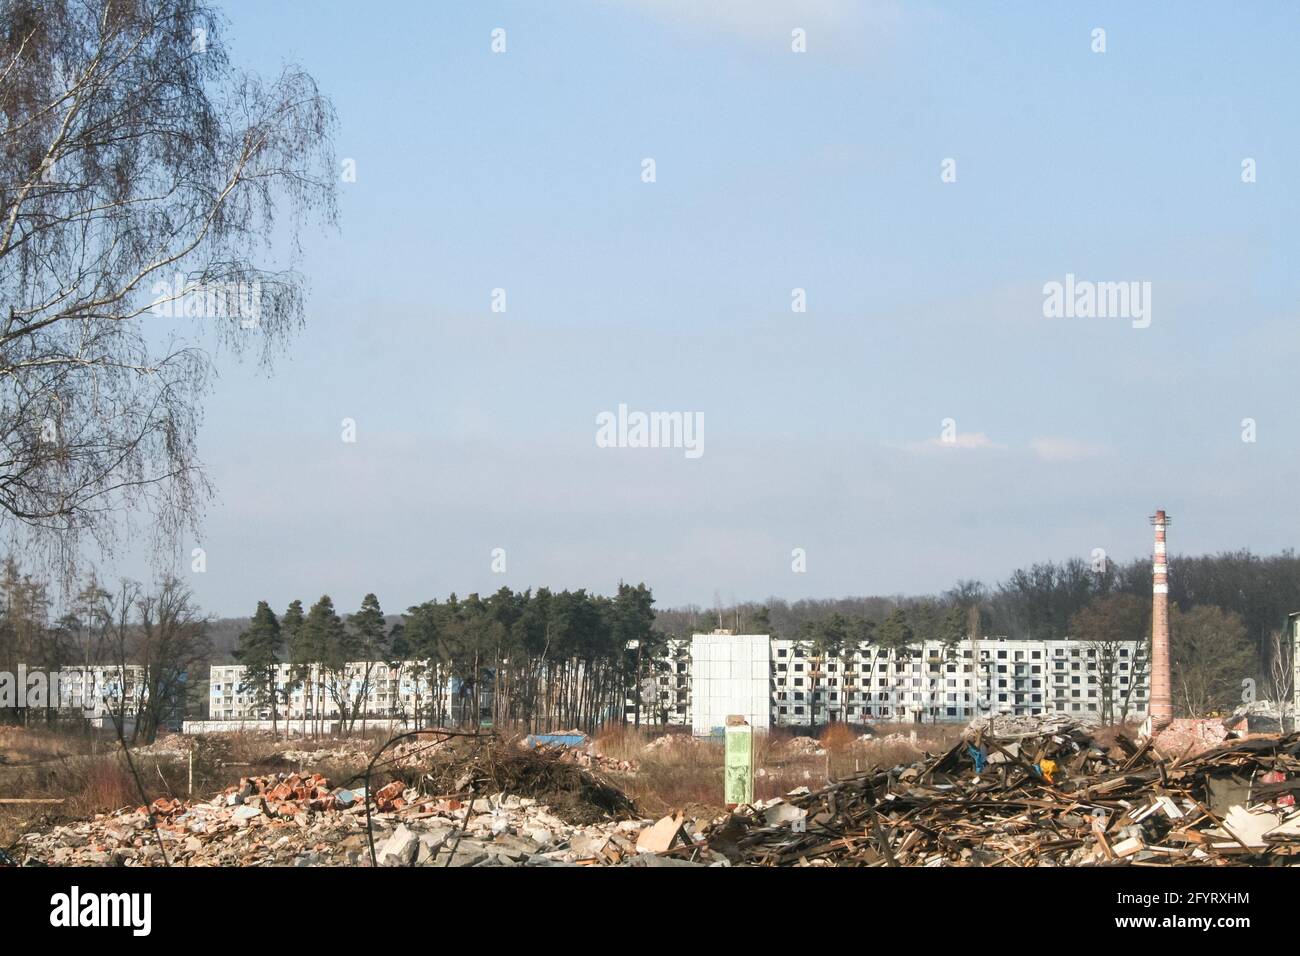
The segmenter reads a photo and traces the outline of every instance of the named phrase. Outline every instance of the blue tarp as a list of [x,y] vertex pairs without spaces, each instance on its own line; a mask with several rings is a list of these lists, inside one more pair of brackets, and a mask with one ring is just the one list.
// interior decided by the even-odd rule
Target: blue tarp
[[580,747],[586,744],[588,737],[584,734],[572,734],[559,733],[555,734],[543,734],[531,735],[526,738],[526,743],[529,748],[535,747],[539,744],[554,746]]

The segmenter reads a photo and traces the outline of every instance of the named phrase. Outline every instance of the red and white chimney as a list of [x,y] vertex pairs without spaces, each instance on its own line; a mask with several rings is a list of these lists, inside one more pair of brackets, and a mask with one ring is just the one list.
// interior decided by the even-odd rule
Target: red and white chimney
[[1168,575],[1166,541],[1166,528],[1170,520],[1163,510],[1158,510],[1151,519],[1154,530],[1153,585],[1150,698],[1148,712],[1153,730],[1171,723],[1173,716],[1172,707],[1169,647],[1168,600]]

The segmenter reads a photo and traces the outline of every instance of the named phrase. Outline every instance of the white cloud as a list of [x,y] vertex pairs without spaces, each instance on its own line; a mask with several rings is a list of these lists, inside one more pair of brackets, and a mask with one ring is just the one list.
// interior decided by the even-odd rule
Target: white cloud
[[939,449],[994,450],[1003,450],[1007,446],[993,441],[988,435],[982,432],[963,432],[956,434],[950,441],[940,437],[936,437],[920,442],[909,443],[903,446],[907,450],[915,452],[921,452]]
[[1103,453],[1104,449],[1100,446],[1068,438],[1044,437],[1036,437],[1029,443],[1032,451],[1040,458],[1047,461],[1075,461],[1095,457]]

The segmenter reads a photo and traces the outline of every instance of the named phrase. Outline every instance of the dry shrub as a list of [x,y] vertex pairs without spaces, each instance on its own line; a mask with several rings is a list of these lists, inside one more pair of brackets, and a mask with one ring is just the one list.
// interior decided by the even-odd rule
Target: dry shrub
[[755,758],[755,767],[763,767],[775,763],[779,755],[794,735],[787,728],[773,727],[766,733],[757,733],[754,740]]
[[92,760],[80,767],[72,776],[71,782],[75,789],[63,794],[68,800],[64,810],[81,815],[89,815],[138,806],[140,802],[139,790],[134,779],[121,757],[112,756]]
[[819,741],[821,747],[834,753],[840,753],[852,746],[857,739],[857,734],[849,725],[842,723],[832,723],[826,727],[820,736]]
[[255,765],[277,752],[282,742],[274,739],[270,733],[258,731],[238,731],[221,735],[221,745],[224,751],[223,758],[225,762],[232,764]]

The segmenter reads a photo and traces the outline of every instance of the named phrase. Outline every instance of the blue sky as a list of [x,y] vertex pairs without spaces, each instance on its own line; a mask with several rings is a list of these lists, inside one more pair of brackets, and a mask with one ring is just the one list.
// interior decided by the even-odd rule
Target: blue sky
[[[659,1],[235,3],[226,3],[233,59],[268,75],[290,60],[312,72],[339,112],[338,154],[357,161],[357,182],[341,184],[341,230],[309,233],[302,268],[309,281],[308,324],[270,374],[227,362],[208,406],[200,449],[220,490],[202,525],[208,571],[191,576],[200,603],[221,615],[330,594],[347,610],[373,590],[390,612],[435,595],[542,585],[610,591],[620,578],[651,584],[660,604],[943,590],[960,577],[996,581],[1021,564],[1106,551],[1121,560],[1149,552],[1148,514],[1167,508],[1172,551],[1292,547],[1297,445],[1296,401],[1300,128],[1295,122],[1300,12],[1294,5],[789,2]],[[1152,324],[1140,330],[1124,318],[1043,318],[1043,284],[1070,274],[1097,281],[1150,281]],[[672,449],[596,448],[595,417],[618,407],[702,413],[705,454],[695,461]],[[807,289],[807,313],[791,312],[793,288]],[[492,29],[506,30],[507,53],[490,52]],[[340,441],[341,419],[357,421],[357,442]],[[492,289],[506,289],[507,312],[490,311]],[[790,51],[793,28],[806,30],[807,53]],[[492,572],[491,549],[506,549],[506,573]],[[790,570],[794,547],[806,549],[807,572]],[[1257,182],[1241,182],[1244,158],[1256,160]],[[956,159],[956,182],[940,181],[944,159]],[[645,157],[656,160],[656,182],[640,179]],[[1106,29],[1106,52],[1092,52],[1095,27]],[[1256,420],[1257,441],[1241,441],[1246,417]],[[939,441],[949,417],[960,440]]]

